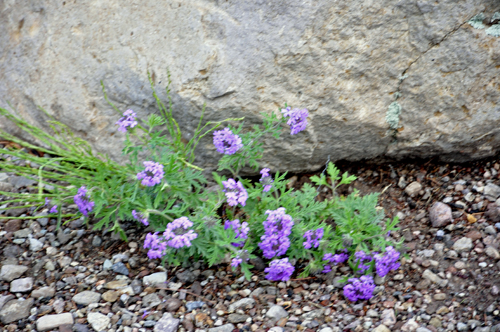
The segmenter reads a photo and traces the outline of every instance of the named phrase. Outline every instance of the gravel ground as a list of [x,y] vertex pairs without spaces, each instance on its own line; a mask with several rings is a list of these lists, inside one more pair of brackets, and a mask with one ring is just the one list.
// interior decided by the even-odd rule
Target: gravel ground
[[[397,240],[403,238],[406,254],[400,269],[376,281],[377,287],[372,300],[352,303],[343,298],[340,280],[350,268],[342,266],[328,274],[276,283],[264,279],[263,262],[257,262],[252,281],[247,281],[225,264],[208,268],[203,262],[194,262],[191,267],[165,269],[156,261],[148,260],[142,244],[147,231],[136,223],[123,224],[131,242],[125,243],[114,235],[90,230],[81,220],[75,220],[56,230],[55,219],[42,218],[36,221],[12,219],[0,221],[0,327],[5,331],[223,331],[372,331],[376,332],[393,331],[500,331],[499,301],[500,283],[500,180],[499,176],[500,162],[489,160],[467,165],[441,165],[432,163],[379,165],[357,164],[339,165],[340,169],[358,175],[358,181],[340,190],[347,194],[355,187],[363,193],[382,192],[380,202],[388,217],[399,216],[401,230],[390,235]],[[0,190],[19,191],[33,190],[34,183],[21,177],[0,172]],[[309,179],[307,174],[291,177],[291,184],[297,188]],[[11,216],[29,216],[33,211],[22,208],[8,211]],[[331,194],[323,191],[321,197]],[[65,210],[75,210],[74,205]]]

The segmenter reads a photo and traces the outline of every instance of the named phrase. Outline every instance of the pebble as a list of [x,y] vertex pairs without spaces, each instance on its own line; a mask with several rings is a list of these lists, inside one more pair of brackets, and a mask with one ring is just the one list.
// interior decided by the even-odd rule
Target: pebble
[[429,211],[429,218],[431,222],[433,227],[437,228],[445,226],[450,223],[452,222],[452,213],[451,209],[448,205],[441,202],[437,202],[432,205],[432,206]]
[[168,298],[165,303],[165,307],[167,311],[174,312],[178,310],[182,305],[182,303],[179,299],[175,298]]
[[127,275],[130,273],[128,269],[125,265],[125,264],[121,262],[117,262],[111,266],[111,270],[116,273],[122,274],[123,275]]
[[231,312],[233,312],[237,310],[238,309],[249,309],[254,307],[255,305],[255,300],[252,298],[243,298],[229,305],[228,311]]
[[458,252],[469,251],[471,250],[473,246],[472,241],[473,240],[467,237],[462,237],[453,244],[453,249]]
[[180,320],[176,318],[173,317],[172,314],[168,313],[164,313],[162,317],[156,324],[154,328],[154,332],[176,332],[178,328]]
[[278,305],[274,305],[269,308],[270,309],[266,312],[266,316],[271,319],[274,320],[278,320],[280,319],[288,316],[288,313],[282,306]]
[[388,326],[393,326],[396,322],[396,318],[395,313],[393,309],[386,309],[382,311],[381,317],[381,321],[383,325]]
[[63,314],[50,315],[46,315],[39,318],[36,323],[37,329],[39,331],[44,331],[54,329],[62,325],[68,325],[66,324],[72,325],[74,322],[72,313],[61,313]]
[[378,326],[371,332],[391,332],[391,331],[388,327],[383,324],[382,324]]
[[93,291],[83,291],[83,292],[76,294],[72,299],[75,303],[86,306],[92,303],[98,303],[101,298],[101,294]]
[[157,272],[143,277],[143,283],[145,286],[154,285],[166,282],[167,278],[167,273],[165,272]]
[[9,282],[17,278],[18,278],[28,270],[28,267],[19,265],[3,265],[0,271],[0,279]]
[[92,327],[95,331],[102,331],[108,328],[108,326],[110,323],[110,318],[107,316],[100,313],[95,312],[91,312],[87,314],[87,320],[88,322]]
[[500,259],[500,254],[498,250],[491,246],[487,246],[485,250],[485,253],[490,257],[494,259]]
[[53,297],[55,293],[55,288],[53,287],[46,286],[32,291],[31,296],[32,297],[37,299],[40,298],[45,298],[49,299]]
[[18,279],[12,281],[10,285],[10,291],[14,293],[31,291],[33,287],[33,278],[29,277],[26,278]]
[[444,287],[448,284],[448,280],[443,279],[438,276],[431,271],[427,269],[423,272],[422,276],[423,278],[428,280],[439,285],[439,286]]
[[34,299],[30,298],[28,299],[24,299],[12,300],[8,302],[4,305],[0,311],[0,321],[6,324],[22,319],[26,318],[30,315],[30,311],[34,301]]
[[205,306],[205,302],[201,301],[188,301],[185,306],[187,311],[189,312],[196,309],[201,308],[204,304]]
[[404,190],[408,196],[412,197],[416,195],[422,190],[422,186],[419,182],[415,181],[415,182],[410,183]]

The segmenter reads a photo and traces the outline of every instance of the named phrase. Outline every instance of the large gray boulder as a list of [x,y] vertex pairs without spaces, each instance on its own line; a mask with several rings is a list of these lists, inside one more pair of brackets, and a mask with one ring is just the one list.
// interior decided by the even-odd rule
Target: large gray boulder
[[[0,106],[6,107],[7,100],[33,123],[46,125],[35,109],[39,105],[91,143],[98,150],[118,159],[124,137],[115,124],[119,116],[104,100],[100,85],[102,79],[110,98],[123,111],[131,107],[143,118],[157,110],[146,76],[149,70],[160,91],[166,86],[168,69],[171,73],[174,110],[187,138],[196,126],[202,105],[206,104],[206,120],[246,116],[246,125],[260,122],[260,112],[274,112],[285,103],[310,110],[310,124],[305,132],[292,137],[286,132],[277,143],[272,137],[265,141],[265,160],[272,169],[299,171],[319,168],[328,160],[357,160],[368,158],[438,157],[448,161],[468,160],[494,155],[500,147],[500,38],[486,32],[496,11],[500,12],[499,0],[451,0],[435,1],[395,0],[373,1],[289,0],[285,1],[209,0],[174,0],[158,2],[106,1],[9,1],[0,1]],[[219,156],[207,139],[200,147],[198,164],[213,168]],[[486,29],[473,28],[467,21],[484,11]],[[0,127],[16,132],[6,121],[0,121]]]

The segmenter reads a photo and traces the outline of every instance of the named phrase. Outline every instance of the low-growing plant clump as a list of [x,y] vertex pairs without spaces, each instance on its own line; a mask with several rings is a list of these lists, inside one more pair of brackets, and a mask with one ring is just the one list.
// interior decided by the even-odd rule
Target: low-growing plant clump
[[[203,111],[197,128],[188,142],[182,139],[182,133],[172,114],[171,98],[167,106],[160,100],[151,84],[160,115],[152,114],[143,122],[133,110],[120,111],[109,101],[103,87],[104,96],[121,117],[116,123],[118,131],[126,133],[123,152],[129,160],[124,166],[92,151],[88,143],[75,137],[66,126],[52,119],[53,134],[49,134],[2,108],[0,113],[42,143],[41,148],[2,131],[3,138],[17,144],[22,149],[4,149],[3,154],[9,156],[0,161],[0,168],[35,180],[38,184],[38,192],[19,194],[0,192],[10,198],[5,202],[45,209],[48,216],[67,222],[82,216],[95,221],[94,229],[109,228],[127,240],[119,221],[134,220],[152,230],[146,236],[143,245],[150,259],[161,259],[164,264],[188,264],[191,259],[205,259],[210,266],[228,260],[235,271],[241,270],[248,279],[251,275],[251,260],[259,256],[269,260],[265,278],[275,281],[288,281],[301,263],[300,276],[329,272],[337,265],[349,265],[353,273],[345,277],[344,296],[351,301],[371,299],[375,286],[373,277],[375,273],[381,277],[399,268],[399,243],[391,243],[390,232],[396,230],[397,218],[384,220],[384,211],[377,207],[378,194],[362,196],[355,190],[346,197],[337,194],[338,186],[349,184],[357,178],[341,172],[330,162],[321,175],[311,177],[312,184],[307,183],[299,190],[287,187],[286,173],[260,167],[259,161],[263,156],[262,137],[271,135],[279,140],[285,125],[289,126],[291,135],[296,135],[307,128],[309,113],[307,109],[293,109],[287,105],[277,114],[263,114],[264,123],[246,130],[242,122],[238,127],[231,124],[244,119],[227,119],[223,121],[203,123]],[[218,184],[219,190],[210,190],[202,169],[195,165],[195,151],[201,138],[212,135],[214,148],[221,154],[217,171],[212,173],[212,180]],[[256,182],[239,175],[242,169],[248,166],[261,174]],[[317,195],[324,186],[331,190],[332,196],[321,201]],[[80,213],[63,213],[63,207],[75,203]],[[28,153],[29,149],[36,149],[46,156]]]

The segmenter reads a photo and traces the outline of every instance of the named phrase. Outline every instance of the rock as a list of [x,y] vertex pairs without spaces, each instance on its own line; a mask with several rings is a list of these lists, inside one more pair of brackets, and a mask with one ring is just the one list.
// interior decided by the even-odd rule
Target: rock
[[32,290],[33,286],[33,278],[29,277],[26,278],[18,279],[12,281],[10,285],[10,291],[14,293],[21,292],[27,292]]
[[2,309],[5,304],[6,303],[13,299],[15,299],[15,296],[11,294],[7,295],[0,295],[0,310]]
[[28,267],[20,265],[3,265],[0,271],[0,279],[9,282],[17,278],[18,278],[28,270]]
[[75,295],[72,299],[75,303],[86,306],[92,303],[98,303],[101,297],[101,294],[96,292],[90,291],[84,291]]
[[107,302],[114,302],[118,299],[119,295],[116,291],[111,290],[104,292],[102,295],[102,299]]
[[423,272],[422,277],[429,280],[434,283],[438,284],[440,287],[444,287],[448,284],[448,280],[442,279],[431,271],[427,269]]
[[288,316],[288,313],[282,306],[278,305],[274,305],[269,308],[270,309],[266,312],[266,316],[271,319],[274,320],[278,320],[280,319]]
[[193,272],[189,270],[185,270],[185,271],[177,273],[176,276],[179,280],[181,282],[185,284],[189,284],[195,281],[197,277],[196,276]]
[[500,254],[498,250],[491,246],[487,246],[485,250],[485,253],[490,257],[494,259],[500,259]]
[[100,247],[102,243],[102,239],[97,235],[96,234],[93,238],[92,242],[92,246],[96,247]]
[[384,325],[382,324],[378,326],[371,332],[391,332],[391,330]]
[[146,307],[154,307],[160,304],[162,302],[156,293],[151,293],[153,294],[149,294],[143,297],[143,306]]
[[113,272],[125,275],[127,275],[130,273],[128,269],[125,265],[125,264],[121,262],[117,262],[111,266],[111,269]]
[[408,196],[412,197],[416,195],[422,190],[422,186],[419,182],[415,181],[411,183],[404,189],[404,190]]
[[458,252],[469,251],[471,250],[473,246],[472,241],[471,239],[466,237],[462,237],[453,244],[453,249]]
[[206,304],[202,301],[188,301],[185,306],[187,311],[189,312],[196,309],[201,308],[201,307]]
[[10,220],[5,224],[4,229],[7,232],[11,232],[13,233],[19,230],[21,230],[20,229],[22,225],[22,220],[18,219],[13,219],[15,220]]
[[244,314],[240,314],[232,313],[227,316],[227,319],[229,322],[234,324],[239,323],[245,322],[250,316]]
[[229,305],[228,311],[231,312],[233,312],[237,310],[238,309],[249,309],[254,307],[255,305],[255,300],[252,298],[243,298]]
[[166,282],[167,278],[167,273],[165,272],[158,272],[145,276],[143,279],[143,283],[145,286],[154,285]]
[[401,331],[404,332],[411,332],[416,331],[416,330],[419,326],[419,325],[413,318],[409,320],[401,326]]
[[29,238],[30,246],[30,250],[36,252],[40,250],[42,250],[43,246],[44,246],[43,242],[40,241],[34,238]]
[[485,216],[491,220],[493,222],[499,222],[500,220],[500,206],[499,206],[495,203],[491,203],[487,205],[487,210],[486,208]]
[[129,280],[125,279],[122,279],[118,280],[114,280],[104,284],[104,288],[114,290],[120,289],[125,287],[128,286]]
[[226,324],[224,325],[208,329],[208,332],[232,332],[235,328],[236,327],[232,324]]
[[167,311],[175,312],[176,311],[182,306],[182,302],[177,298],[168,298],[165,303],[165,307]]
[[[174,111],[182,128],[196,127],[198,117],[184,110],[199,109],[207,103],[207,120],[217,120],[216,110],[223,110],[222,118],[245,116],[249,119],[258,119],[260,111],[273,112],[272,104],[285,100],[295,107],[310,108],[309,126],[304,135],[308,140],[295,138],[286,146],[263,141],[270,164],[277,169],[293,171],[322,168],[325,155],[335,156],[335,160],[358,160],[385,156],[397,159],[411,156],[422,158],[438,157],[447,161],[461,161],[495,155],[500,145],[499,138],[491,134],[491,140],[477,143],[477,138],[487,136],[496,124],[497,104],[496,91],[490,99],[483,95],[498,75],[495,39],[481,30],[471,28],[465,21],[488,8],[481,1],[462,8],[452,0],[416,4],[404,2],[382,17],[379,12],[391,7],[391,2],[376,2],[367,13],[363,1],[335,2],[324,0],[309,2],[294,0],[289,3],[209,2],[201,7],[194,5],[181,6],[174,11],[156,2],[135,8],[133,2],[112,0],[100,5],[96,3],[78,3],[62,9],[56,3],[44,3],[41,8],[24,4],[2,10],[3,38],[0,42],[0,80],[11,83],[0,90],[1,106],[7,108],[6,100],[10,100],[20,113],[25,112],[34,123],[47,126],[31,104],[39,105],[58,120],[70,125],[80,137],[97,138],[89,141],[99,151],[107,151],[115,158],[120,158],[123,136],[114,124],[119,119],[104,102],[99,83],[103,78],[109,96],[120,109],[136,104],[135,111],[144,119],[152,111],[153,98],[149,92],[146,71],[150,69],[161,99],[167,78],[167,67],[171,74]],[[203,167],[215,164],[219,156],[213,148],[198,155]],[[165,49],[176,50],[175,55],[156,51],[160,35]],[[138,17],[150,17],[148,26],[130,25]],[[472,91],[458,103],[448,101],[464,91]],[[14,133],[17,129],[5,121],[0,121],[1,128]],[[398,88],[398,101],[388,92]],[[462,127],[463,117],[456,114],[466,114],[468,125]],[[116,21],[108,21],[109,11],[113,11]],[[274,24],[278,22],[294,22],[292,26]],[[361,16],[369,25],[359,24]],[[60,33],[74,25],[73,31]],[[71,82],[59,78],[71,76]],[[387,130],[395,131],[395,140]],[[94,38],[101,33],[107,38]],[[477,71],[464,71],[475,66]],[[369,108],[365,100],[372,101]],[[470,52],[481,49],[485,52]]]
[[450,223],[452,222],[452,212],[450,207],[446,204],[439,202],[435,202],[432,206],[429,211],[429,218],[432,224],[432,226],[437,228],[445,226]]
[[381,317],[381,321],[384,326],[392,326],[396,323],[396,319],[394,310],[392,309],[386,309],[382,311]]
[[34,300],[35,299],[29,298],[25,300],[23,299],[16,300],[12,300],[6,303],[0,311],[0,320],[5,324],[11,323],[21,319],[27,318],[30,314],[30,310],[33,304]]
[[105,315],[95,312],[89,312],[87,315],[87,320],[88,322],[92,327],[95,331],[102,331],[106,329],[110,323],[110,318]]
[[71,324],[71,326],[74,322],[73,317],[71,313],[61,313],[63,314],[49,315],[43,316],[39,318],[38,319],[36,323],[37,327],[37,331],[44,331],[54,329],[62,325]]
[[499,199],[500,195],[500,188],[499,186],[492,183],[488,183],[484,188],[484,189],[483,193],[487,199],[493,202],[495,202],[498,197]]
[[164,313],[162,317],[156,324],[154,328],[154,332],[176,332],[178,328],[180,320],[175,318],[173,318],[172,314],[168,313]]

